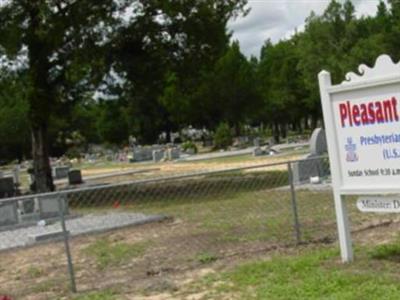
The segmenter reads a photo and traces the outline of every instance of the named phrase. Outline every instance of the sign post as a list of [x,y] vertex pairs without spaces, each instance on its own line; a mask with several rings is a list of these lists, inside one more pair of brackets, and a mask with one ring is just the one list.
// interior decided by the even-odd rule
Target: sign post
[[[372,69],[362,64],[359,68],[360,75],[353,73],[348,73],[344,82],[338,85],[332,85],[330,74],[326,71],[321,71],[319,75],[319,82],[321,99],[327,139],[331,171],[339,239],[342,261],[349,262],[353,260],[353,255],[349,224],[344,198],[345,195],[383,195],[400,193],[400,63],[395,64],[388,55],[380,55]],[[385,203],[391,202],[394,208],[393,199],[388,199]],[[365,198],[363,204],[369,202]]]

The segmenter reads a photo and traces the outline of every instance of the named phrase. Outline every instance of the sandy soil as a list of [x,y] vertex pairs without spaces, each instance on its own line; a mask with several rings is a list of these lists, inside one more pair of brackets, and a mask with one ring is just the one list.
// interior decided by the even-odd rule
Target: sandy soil
[[[261,166],[268,164],[274,164],[302,158],[304,155],[275,156],[250,158],[248,160],[240,161],[229,161],[225,162],[216,160],[196,162],[161,162],[157,164],[151,164],[133,168],[128,165],[112,168],[107,168],[83,169],[82,172],[83,176],[90,176],[111,173],[115,173],[120,171],[137,170],[141,170],[158,168],[160,170],[143,173],[142,176],[163,176],[171,174],[178,174],[204,171],[219,170],[244,167]],[[264,168],[262,169],[275,170],[279,170],[286,169],[286,165],[279,165],[281,166],[276,166]],[[260,170],[262,168],[256,168],[256,170]]]

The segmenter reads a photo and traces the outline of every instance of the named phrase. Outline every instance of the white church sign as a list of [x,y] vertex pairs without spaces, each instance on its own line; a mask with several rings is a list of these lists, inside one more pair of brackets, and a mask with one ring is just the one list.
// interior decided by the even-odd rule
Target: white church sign
[[[319,73],[319,83],[324,119],[328,140],[328,147],[335,201],[335,205],[342,259],[345,263],[351,261],[353,257],[348,219],[342,196],[347,195],[372,195],[395,194],[400,193],[400,63],[395,64],[388,55],[380,55],[372,69],[363,64],[359,68],[360,75],[353,73],[347,74],[346,81],[338,85],[332,85],[329,72],[323,71]],[[364,211],[376,211],[372,206],[368,208],[364,207]],[[383,203],[389,203],[390,199],[377,199]]]

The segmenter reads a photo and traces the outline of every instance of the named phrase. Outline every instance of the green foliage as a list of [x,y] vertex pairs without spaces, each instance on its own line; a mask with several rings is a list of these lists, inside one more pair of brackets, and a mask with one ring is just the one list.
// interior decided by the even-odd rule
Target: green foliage
[[391,243],[387,244],[379,245],[369,252],[370,257],[374,259],[389,260],[391,260],[400,261],[400,242],[396,241],[395,243]]
[[29,278],[33,279],[38,278],[44,275],[46,273],[41,269],[39,268],[34,266],[30,266],[27,270],[27,274]]
[[127,137],[129,136],[128,123],[128,118],[125,107],[116,101],[106,101],[100,104],[99,115],[97,116],[96,123],[97,131],[101,141],[107,141],[108,143],[120,145],[120,144],[127,143]]
[[104,290],[106,291],[93,292],[89,293],[76,297],[72,298],[75,300],[113,300],[117,299],[117,294],[110,290]]
[[[122,89],[117,94],[126,101],[128,113],[131,117],[129,130],[143,143],[154,143],[161,131],[170,132],[186,125],[203,123],[207,117],[204,109],[209,110],[213,99],[204,99],[204,85],[208,85],[210,72],[213,68],[216,61],[225,51],[229,43],[229,35],[226,28],[230,18],[243,13],[246,0],[235,0],[233,1],[208,1],[166,2],[162,4],[150,1],[141,3],[143,14],[137,13],[138,17],[135,22],[125,27],[115,41],[115,49],[113,56],[115,63],[113,67],[126,80]],[[167,20],[161,25],[157,19],[157,15]]]
[[[299,132],[314,128],[322,118],[318,85],[316,76],[323,69],[331,71],[334,83],[340,83],[348,71],[356,70],[360,63],[372,65],[379,54],[387,53],[397,62],[400,58],[400,7],[397,0],[379,1],[376,16],[358,18],[352,1],[332,1],[321,15],[311,14],[305,21],[305,30],[274,44],[266,40],[259,57],[246,58],[241,52],[238,42],[231,42],[227,24],[230,19],[245,14],[246,0],[162,2],[152,1],[139,2],[100,0],[94,5],[85,1],[66,3],[64,8],[58,13],[57,3],[53,1],[43,2],[10,0],[0,8],[0,53],[16,63],[21,57],[21,49],[26,49],[30,60],[24,69],[2,68],[0,76],[0,156],[6,159],[28,157],[32,149],[27,143],[31,138],[30,129],[48,136],[49,154],[60,155],[66,151],[66,141],[77,131],[84,137],[83,148],[89,143],[125,145],[129,135],[134,135],[140,143],[155,143],[160,133],[177,131],[186,126],[215,130],[222,121],[232,127],[236,135],[240,135],[242,124],[263,125],[275,138],[284,137],[289,130]],[[136,18],[122,20],[117,17],[126,8],[123,4],[134,7]],[[166,21],[161,24],[156,16],[162,16]],[[47,149],[35,144],[34,149]],[[226,148],[229,143],[225,143],[218,148]]]
[[142,256],[145,252],[148,245],[147,243],[138,243],[134,244],[120,243],[114,243],[107,239],[97,239],[94,243],[85,248],[84,252],[88,255],[95,258],[97,264],[100,269],[104,269],[111,266],[121,265],[119,264],[125,263],[134,258]]
[[214,110],[218,115],[218,120],[222,120],[232,126],[234,126],[238,134],[240,130],[240,124],[253,117],[256,110],[259,106],[258,97],[255,85],[255,74],[253,68],[250,63],[240,51],[239,42],[234,42],[228,50],[216,63],[214,70],[214,74],[211,79],[210,90],[210,98],[214,98],[213,105],[215,106]]
[[273,46],[268,43],[262,48],[262,56],[259,65],[259,69],[260,91],[263,97],[262,114],[262,119],[268,122],[285,122],[289,123],[304,116],[307,111],[304,111],[304,96],[305,92],[300,81],[300,75],[297,70],[297,65],[300,60],[297,54],[297,42],[293,40],[288,41],[283,41]]
[[27,120],[28,114],[28,106],[24,83],[20,81],[18,74],[5,74],[0,77],[0,140],[2,141],[0,147],[0,154],[1,160],[6,159],[11,160],[17,158],[21,159],[29,154],[30,147],[27,141],[30,141],[29,124]]
[[190,149],[193,149],[194,153],[197,153],[198,151],[198,149],[195,143],[191,141],[187,141],[183,143],[182,143],[181,147],[183,151],[186,151]]
[[215,262],[218,258],[215,254],[207,252],[202,252],[204,253],[200,253],[196,256],[196,260],[200,262],[202,264],[209,264]]
[[231,134],[231,129],[227,123],[220,123],[215,132],[213,137],[214,143],[214,148],[219,149],[227,149],[228,147],[232,145],[233,141],[232,132]]
[[72,147],[68,149],[65,154],[69,159],[74,159],[74,158],[78,159],[81,158],[81,153],[79,149],[80,148],[74,147]]
[[[229,294],[233,293],[247,299],[301,299],[349,299],[397,299],[400,290],[397,282],[396,271],[397,267],[393,266],[392,270],[384,266],[379,267],[380,272],[376,272],[376,267],[369,262],[369,258],[358,256],[358,261],[346,266],[337,262],[339,254],[335,249],[322,249],[309,251],[295,256],[274,255],[270,260],[259,262],[247,263],[224,275],[213,280],[226,283],[220,289],[220,298],[223,298],[223,292]],[[208,286],[213,285],[209,281]]]

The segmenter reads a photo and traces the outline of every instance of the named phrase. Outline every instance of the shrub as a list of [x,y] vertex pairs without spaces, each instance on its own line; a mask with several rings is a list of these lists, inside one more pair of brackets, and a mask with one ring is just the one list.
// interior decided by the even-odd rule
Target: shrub
[[77,147],[73,146],[67,150],[65,154],[69,159],[79,159],[81,158],[80,149]]
[[197,153],[198,151],[198,149],[196,145],[191,141],[188,141],[184,142],[181,146],[183,151],[185,151],[185,152],[190,149],[193,149],[194,153]]
[[233,141],[231,130],[228,124],[226,123],[220,123],[215,132],[214,137],[214,147],[217,149],[227,149],[228,147],[232,145]]

